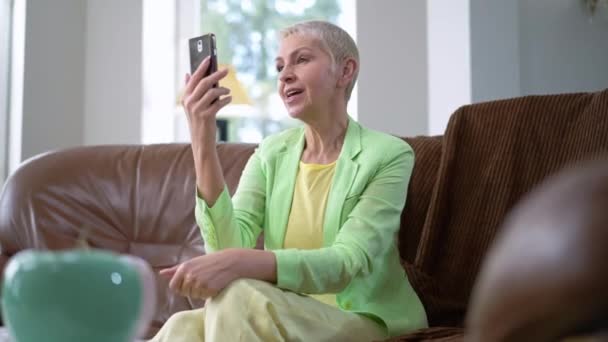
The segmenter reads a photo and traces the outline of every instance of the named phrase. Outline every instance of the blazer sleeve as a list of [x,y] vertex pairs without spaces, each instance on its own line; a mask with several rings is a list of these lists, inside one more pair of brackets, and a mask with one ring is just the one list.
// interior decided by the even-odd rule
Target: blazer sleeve
[[348,286],[352,279],[358,275],[366,275],[374,271],[374,266],[381,255],[390,249],[390,245],[394,243],[394,236],[400,226],[400,218],[405,202],[408,186],[414,163],[414,152],[407,144],[398,144],[399,148],[396,152],[390,153],[384,161],[361,195],[358,201],[344,223],[331,246],[314,250],[300,250],[294,249],[274,250],[277,262],[277,286],[296,292],[313,294],[324,293],[338,293]]
[[213,206],[209,207],[197,192],[196,197],[195,215],[196,221],[201,231],[207,253],[227,248],[254,248],[258,237],[261,232],[264,219],[266,190],[266,179],[258,148],[248,161],[244,169],[236,192],[232,200],[226,186]]

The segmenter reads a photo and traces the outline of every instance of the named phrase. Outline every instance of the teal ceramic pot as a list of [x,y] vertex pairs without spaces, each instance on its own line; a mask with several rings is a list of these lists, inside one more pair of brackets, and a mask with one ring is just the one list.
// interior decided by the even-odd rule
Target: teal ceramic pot
[[156,294],[154,277],[148,264],[139,258],[98,250],[77,250],[58,252],[27,250],[12,257],[5,270],[2,288],[2,307],[4,322],[13,338],[18,342],[69,342],[73,341],[102,342],[131,342],[138,335],[145,331],[154,311]]

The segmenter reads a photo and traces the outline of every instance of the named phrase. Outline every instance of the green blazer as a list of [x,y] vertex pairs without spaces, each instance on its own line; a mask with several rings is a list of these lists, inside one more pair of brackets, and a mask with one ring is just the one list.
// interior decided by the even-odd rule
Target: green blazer
[[419,298],[411,286],[401,265],[396,243],[396,234],[400,226],[400,215],[405,204],[407,189],[414,162],[414,153],[410,146],[399,138],[364,128],[349,118],[345,140],[336,165],[335,173],[328,197],[323,229],[324,247],[314,250],[282,249],[291,206],[297,172],[304,145],[304,128],[294,128],[266,138],[251,157],[243,171],[238,189],[231,200],[226,188],[211,208],[197,195],[195,214],[208,252],[231,247],[253,248],[260,233],[264,231],[264,247],[276,255],[278,287],[300,293],[310,294],[335,293],[338,306],[343,310],[367,315],[386,327],[388,334],[392,336],[428,326],[426,314]]

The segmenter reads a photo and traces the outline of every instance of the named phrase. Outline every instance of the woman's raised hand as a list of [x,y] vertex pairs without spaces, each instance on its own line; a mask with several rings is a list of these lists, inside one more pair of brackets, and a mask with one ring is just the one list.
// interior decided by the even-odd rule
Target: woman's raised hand
[[210,64],[210,57],[204,59],[192,76],[186,74],[186,84],[182,101],[188,121],[196,176],[197,188],[202,198],[208,203],[215,203],[225,186],[222,170],[217,153],[216,142],[217,129],[216,124],[216,118],[217,112],[231,101],[230,90],[223,87],[213,87],[229,73],[227,69],[221,70],[205,76]]
[[182,104],[186,112],[193,141],[202,134],[204,133],[203,126],[211,124],[215,127],[215,118],[218,111],[231,102],[230,89],[222,87],[214,87],[213,85],[218,84],[221,79],[225,77],[228,73],[227,69],[220,70],[206,77],[204,75],[210,64],[210,58],[206,57],[192,76],[186,74],[186,84],[184,94],[182,98]]

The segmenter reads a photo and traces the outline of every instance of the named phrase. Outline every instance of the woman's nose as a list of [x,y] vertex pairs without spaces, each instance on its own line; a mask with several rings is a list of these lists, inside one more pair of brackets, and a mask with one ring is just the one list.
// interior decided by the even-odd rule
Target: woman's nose
[[294,78],[295,80],[295,75],[293,72],[292,68],[285,66],[282,71],[281,71],[279,76],[279,80],[284,83],[288,83],[293,82]]

